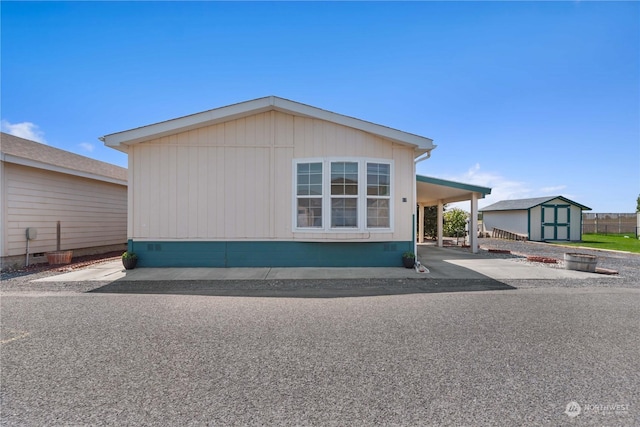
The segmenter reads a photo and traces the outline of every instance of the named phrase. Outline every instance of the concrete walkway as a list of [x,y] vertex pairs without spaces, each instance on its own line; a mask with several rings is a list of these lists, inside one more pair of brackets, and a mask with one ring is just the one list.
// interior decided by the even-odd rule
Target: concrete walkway
[[512,279],[582,279],[601,276],[597,274],[553,268],[547,266],[526,264],[506,259],[498,259],[477,254],[473,254],[457,250],[425,245],[419,247],[419,259],[428,269],[429,273],[418,273],[414,269],[398,268],[230,268],[140,268],[133,270],[125,270],[120,260],[96,265],[92,267],[35,280],[37,282],[109,281],[183,281],[248,280],[325,279],[491,279],[499,280]]

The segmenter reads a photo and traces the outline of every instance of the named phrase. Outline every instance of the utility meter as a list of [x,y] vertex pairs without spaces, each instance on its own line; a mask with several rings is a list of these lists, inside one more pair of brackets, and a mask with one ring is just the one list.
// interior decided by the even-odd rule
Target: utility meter
[[37,229],[32,227],[26,229],[26,236],[27,240],[32,240],[36,239],[37,235]]

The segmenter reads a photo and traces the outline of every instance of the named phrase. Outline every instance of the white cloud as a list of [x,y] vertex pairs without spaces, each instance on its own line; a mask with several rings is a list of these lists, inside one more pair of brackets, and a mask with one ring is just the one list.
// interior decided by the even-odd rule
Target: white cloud
[[45,144],[47,143],[44,137],[44,132],[42,132],[36,124],[29,122],[25,122],[17,123],[13,124],[6,120],[1,120],[1,127],[2,131],[15,136]]
[[[507,200],[560,195],[570,197],[562,192],[568,187],[564,185],[551,186],[536,188],[526,182],[510,179],[501,175],[500,173],[481,170],[480,164],[476,163],[463,174],[446,176],[445,179],[479,186],[491,188],[491,194],[478,201],[479,209],[502,200]],[[471,210],[469,202],[450,203],[449,208],[457,207],[467,211]]]
[[[502,200],[516,199],[532,197],[532,190],[525,182],[509,179],[496,172],[486,171],[482,171],[479,163],[476,163],[464,173],[459,175],[451,175],[444,178],[447,179],[468,184],[491,188],[491,194],[479,200],[478,205],[481,208]],[[458,207],[468,211],[469,209],[469,202],[462,202],[449,205],[452,207]]]
[[93,151],[95,147],[93,144],[84,142],[77,145],[79,146],[79,147],[88,152],[93,152]]

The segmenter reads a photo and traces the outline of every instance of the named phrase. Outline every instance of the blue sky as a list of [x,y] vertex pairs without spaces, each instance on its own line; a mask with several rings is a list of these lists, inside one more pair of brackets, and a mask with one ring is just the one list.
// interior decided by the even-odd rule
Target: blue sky
[[318,2],[247,3],[197,2],[1,2],[1,130],[125,167],[126,155],[103,146],[97,138],[107,134],[264,96],[274,95],[432,138],[438,146],[430,159],[419,164],[419,173],[493,188],[492,194],[480,206],[506,199],[562,195],[592,208],[596,212],[634,212],[640,188],[640,2]]

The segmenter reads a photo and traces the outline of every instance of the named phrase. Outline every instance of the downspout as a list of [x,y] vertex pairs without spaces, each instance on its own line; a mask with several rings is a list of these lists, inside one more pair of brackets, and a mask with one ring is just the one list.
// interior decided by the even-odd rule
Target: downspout
[[431,154],[431,149],[425,153],[414,159],[413,184],[413,197],[414,195],[413,204],[412,235],[412,239],[413,251],[415,255],[417,261],[417,250],[416,227],[416,222],[415,213],[417,202],[418,204],[417,197],[417,167],[416,169],[417,164],[421,162],[430,158]]

